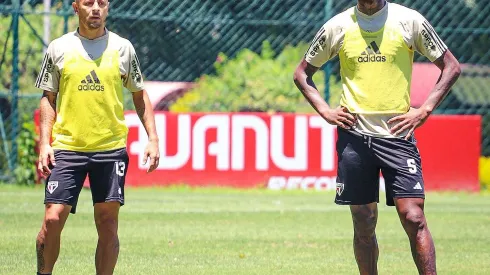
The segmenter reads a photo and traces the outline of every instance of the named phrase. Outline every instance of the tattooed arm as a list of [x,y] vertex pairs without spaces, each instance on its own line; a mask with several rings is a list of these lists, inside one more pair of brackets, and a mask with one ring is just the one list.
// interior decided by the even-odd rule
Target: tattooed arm
[[38,169],[43,175],[48,176],[51,172],[49,165],[55,166],[54,152],[50,144],[51,137],[53,125],[55,121],[56,113],[56,105],[57,93],[46,91],[44,91],[40,103],[40,145],[39,150],[40,150],[38,162]]
[[157,168],[159,164],[159,140],[156,132],[154,116],[153,110],[149,99],[146,90],[141,90],[141,91],[132,93],[134,105],[135,105],[136,111],[148,135],[149,142],[145,150],[144,157],[144,164],[146,164],[148,158],[150,158],[150,165],[147,171],[148,173],[151,172]]

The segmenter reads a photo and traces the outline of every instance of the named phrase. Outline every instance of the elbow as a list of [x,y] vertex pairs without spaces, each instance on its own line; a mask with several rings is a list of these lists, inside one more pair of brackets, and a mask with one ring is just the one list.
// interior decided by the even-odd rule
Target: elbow
[[297,86],[299,82],[299,74],[297,69],[293,74],[293,81],[296,85]]
[[301,90],[302,84],[301,86],[302,80],[306,78],[306,76],[305,72],[300,69],[298,69],[294,72],[293,77],[293,82],[295,83],[296,87]]
[[457,79],[459,78],[462,72],[461,66],[460,66],[459,62],[457,62],[454,67],[453,72],[454,78]]
[[458,79],[462,72],[461,66],[458,60],[451,54],[450,56],[449,54],[448,62],[446,63],[450,69],[451,74],[452,76],[455,80]]

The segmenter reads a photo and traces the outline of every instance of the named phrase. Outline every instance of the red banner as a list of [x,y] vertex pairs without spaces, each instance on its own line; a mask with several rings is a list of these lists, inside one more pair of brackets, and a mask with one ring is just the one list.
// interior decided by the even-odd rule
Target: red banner
[[[261,113],[200,113],[178,114],[157,111],[155,115],[157,129],[160,140],[160,165],[155,172],[147,174],[143,161],[144,150],[147,143],[147,134],[135,112],[126,112],[126,121],[129,128],[128,143],[128,150],[130,161],[126,184],[132,186],[185,184],[192,186],[203,186],[208,185],[238,187],[242,188],[263,187],[271,189],[302,189],[335,190],[337,162],[335,147],[336,139],[336,129],[317,115],[284,114],[272,115]],[[479,191],[478,166],[481,142],[481,118],[477,116],[441,116],[433,115],[416,133],[421,156],[426,190],[460,190]]]

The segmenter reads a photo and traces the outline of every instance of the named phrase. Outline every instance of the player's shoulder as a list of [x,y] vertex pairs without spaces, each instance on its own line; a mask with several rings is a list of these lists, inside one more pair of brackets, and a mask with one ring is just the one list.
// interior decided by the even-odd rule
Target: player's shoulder
[[69,32],[55,39],[50,42],[50,46],[56,47],[60,47],[67,46],[72,43],[74,39],[77,39],[76,33],[74,30],[73,32]]
[[65,50],[73,47],[73,43],[74,43],[76,39],[78,39],[75,31],[71,32],[69,32],[51,41],[48,46],[48,50],[51,54],[56,56],[58,55],[62,55],[65,51]]
[[121,36],[118,34],[111,31],[109,31],[109,43],[110,43],[120,50],[130,50],[134,47],[133,46],[130,40]]
[[344,11],[337,14],[330,19],[323,25],[323,29],[330,30],[340,30],[345,29],[349,26],[355,24],[356,21],[355,16],[355,7],[351,7]]
[[388,11],[391,18],[394,18],[400,21],[410,22],[414,22],[421,21],[425,20],[423,15],[418,11],[414,9],[405,6],[397,3],[389,3]]

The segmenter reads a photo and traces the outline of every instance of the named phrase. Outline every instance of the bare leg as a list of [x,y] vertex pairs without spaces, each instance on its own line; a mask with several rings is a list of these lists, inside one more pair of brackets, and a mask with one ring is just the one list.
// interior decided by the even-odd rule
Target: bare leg
[[350,207],[352,215],[354,228],[354,251],[360,274],[363,275],[373,275],[378,274],[377,268],[377,264],[379,252],[375,232],[378,214],[376,202],[366,205],[354,205]]
[[420,198],[402,198],[400,199],[395,199],[396,207],[402,224],[409,238],[412,252],[413,258],[420,274],[427,275],[437,274],[436,269],[436,256],[434,243],[425,218],[424,211],[424,199]]
[[118,218],[120,203],[118,202],[109,202],[105,203],[96,203],[94,209],[94,216],[99,238],[98,241],[95,259],[96,271],[97,275],[112,275],[118,258],[119,250],[119,241],[117,232],[118,230]]
[[45,215],[41,229],[36,240],[37,264],[37,271],[42,274],[47,273],[51,273],[59,254],[60,248],[60,241],[61,233],[70,212],[71,206],[60,204],[46,204],[45,209]]

